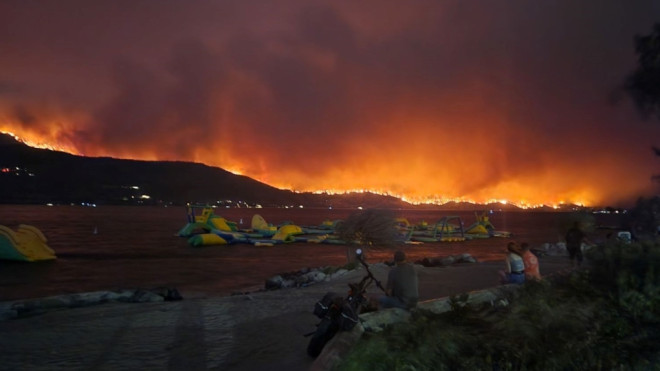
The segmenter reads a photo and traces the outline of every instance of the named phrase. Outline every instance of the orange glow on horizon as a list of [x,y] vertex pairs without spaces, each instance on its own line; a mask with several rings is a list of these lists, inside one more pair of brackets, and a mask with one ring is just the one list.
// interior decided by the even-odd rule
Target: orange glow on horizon
[[[360,169],[353,171],[346,167],[332,167],[320,177],[307,177],[293,169],[269,169],[265,176],[260,178],[257,174],[251,175],[243,169],[251,167],[249,163],[236,159],[233,165],[206,161],[207,165],[220,167],[235,174],[245,175],[275,187],[300,192],[309,192],[321,194],[371,193],[395,197],[412,204],[445,204],[449,202],[464,202],[476,204],[499,203],[503,205],[512,204],[523,209],[547,206],[554,208],[566,203],[587,206],[604,202],[602,195],[586,187],[582,189],[566,189],[556,195],[548,187],[537,189],[523,182],[514,180],[503,180],[475,191],[471,194],[461,194],[440,188],[434,188],[441,184],[428,181],[428,186],[421,186],[430,175],[423,172],[409,172],[403,182],[395,182],[383,173],[383,167],[378,167],[380,170],[364,174]],[[6,127],[0,127],[0,132],[7,134],[32,147],[60,151],[83,156],[83,152],[71,143],[60,143],[46,136],[40,136],[29,133],[16,134]],[[135,151],[132,155],[127,152],[122,152],[120,157],[101,148],[89,147],[84,150],[85,155],[95,157],[106,156],[140,160],[177,160],[201,162],[199,157],[186,159],[173,159],[156,153]],[[461,179],[455,178],[446,183],[460,184]],[[394,161],[385,169],[402,166]],[[547,185],[548,179],[539,178],[533,182],[539,181]],[[278,171],[283,176],[277,177]],[[329,187],[328,183],[336,186]]]

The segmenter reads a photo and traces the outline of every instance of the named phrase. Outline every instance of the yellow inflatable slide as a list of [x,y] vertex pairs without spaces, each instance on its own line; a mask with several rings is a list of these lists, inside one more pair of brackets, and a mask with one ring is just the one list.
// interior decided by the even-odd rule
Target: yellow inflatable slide
[[20,224],[16,232],[5,226],[0,225],[0,259],[5,260],[12,260],[32,262],[46,260],[52,260],[56,259],[55,252],[46,244],[47,240],[40,230],[33,226]]

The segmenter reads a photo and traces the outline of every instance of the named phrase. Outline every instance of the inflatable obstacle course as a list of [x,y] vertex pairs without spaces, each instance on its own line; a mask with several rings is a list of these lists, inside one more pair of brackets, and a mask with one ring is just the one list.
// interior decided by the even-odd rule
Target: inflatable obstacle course
[[264,218],[260,214],[256,214],[252,217],[251,226],[252,231],[264,237],[270,237],[276,234],[278,228],[275,226],[266,222]]
[[20,224],[16,232],[5,226],[0,225],[0,259],[5,260],[10,260],[31,262],[48,260],[52,260],[56,259],[55,252],[46,244],[47,240],[40,230],[30,225]]
[[[229,232],[238,230],[237,224],[222,217],[215,215],[212,207],[196,205],[189,205],[187,209],[187,224],[176,234],[181,237],[189,237],[198,234],[211,232],[213,230],[220,230]],[[202,209],[201,214],[197,215],[195,211]]]
[[[242,243],[248,243],[257,246],[272,246],[276,244],[293,242],[297,241],[296,237],[304,233],[301,227],[289,223],[277,227],[267,223],[263,217],[257,214],[252,217],[251,229],[241,231],[236,223],[214,214],[214,209],[208,206],[194,205],[188,205],[187,212],[187,224],[176,234],[181,237],[188,237],[188,243],[193,247]],[[201,213],[197,214],[200,209]]]
[[[289,221],[284,222],[276,226],[266,222],[264,218],[257,214],[253,215],[250,229],[239,229],[237,223],[214,214],[214,208],[207,206],[189,206],[187,216],[188,223],[179,231],[178,236],[188,237],[188,243],[192,246],[224,245],[240,243],[245,243],[257,246],[273,246],[285,243],[298,242],[332,244],[343,244],[351,243],[341,239],[335,232],[342,220],[325,220],[320,225],[310,226],[299,226]],[[417,244],[439,242],[458,242],[470,239],[496,237],[507,237],[512,235],[508,232],[496,231],[485,212],[480,215],[475,213],[477,221],[466,229],[460,216],[445,216],[433,224],[423,221],[414,225],[405,218],[396,218],[394,222],[397,234],[396,242],[411,244]],[[199,216],[195,214],[200,210]]]
[[441,219],[431,226],[426,223],[413,227],[409,240],[417,242],[457,242],[464,241],[466,238],[462,219],[458,216],[446,216]]
[[505,237],[510,237],[512,233],[503,231],[497,231],[494,226],[490,221],[487,215],[486,210],[480,214],[475,213],[476,222],[471,225],[467,228],[465,232],[467,237],[471,239],[476,238]]

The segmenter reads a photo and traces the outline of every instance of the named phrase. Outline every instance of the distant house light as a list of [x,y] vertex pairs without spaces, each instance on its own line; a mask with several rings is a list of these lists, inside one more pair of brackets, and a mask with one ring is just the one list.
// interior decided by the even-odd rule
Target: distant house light
[[360,206],[356,209],[361,210],[364,208],[361,206]]
[[144,194],[139,197],[142,199],[150,199],[150,196],[145,194]]
[[299,208],[303,208],[303,205],[299,205]]
[[132,189],[138,190],[139,188],[139,186],[131,186]]

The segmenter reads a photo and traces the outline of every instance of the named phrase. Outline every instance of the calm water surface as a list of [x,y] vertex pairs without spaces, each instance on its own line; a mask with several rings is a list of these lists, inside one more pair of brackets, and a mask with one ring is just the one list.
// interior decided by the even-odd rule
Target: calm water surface
[[[0,261],[0,300],[12,300],[98,290],[152,288],[160,286],[175,287],[182,291],[196,291],[223,295],[262,287],[265,279],[279,273],[297,270],[301,268],[345,264],[346,246],[319,244],[295,243],[264,247],[241,244],[193,248],[188,245],[185,238],[177,237],[176,233],[186,224],[186,207],[139,207],[103,206],[94,208],[78,206],[30,206],[0,205],[0,224],[15,229],[20,224],[30,224],[40,229],[48,240],[48,245],[57,252],[58,260],[49,262],[27,263]],[[566,226],[567,214],[540,212],[495,212],[489,216],[496,229],[512,232],[516,240],[529,242],[533,247],[544,243],[561,241]],[[273,224],[291,221],[298,225],[318,225],[325,220],[345,219],[353,210],[303,209],[233,209],[217,209],[216,214],[249,227],[252,216],[257,213]],[[469,253],[481,261],[502,260],[507,239],[493,238],[451,243],[426,243],[422,245],[401,245],[413,260],[425,257],[442,257],[454,254]],[[425,221],[432,223],[447,215],[460,215],[466,227],[475,222],[474,212],[460,212],[401,210],[396,213],[414,223]],[[368,253],[369,261],[374,262],[391,259],[392,250],[375,250]],[[597,224],[618,226],[618,217],[614,215],[597,215]],[[601,236],[590,236],[597,240]]]

